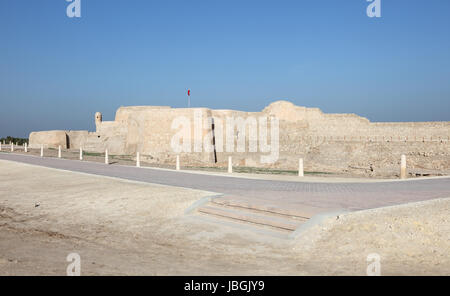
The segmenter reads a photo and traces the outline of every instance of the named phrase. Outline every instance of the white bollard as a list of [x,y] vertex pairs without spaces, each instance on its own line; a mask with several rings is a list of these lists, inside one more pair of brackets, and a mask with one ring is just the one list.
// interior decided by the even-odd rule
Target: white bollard
[[24,150],[26,154],[28,151],[28,147],[26,142],[24,145]]
[[40,158],[41,157],[45,156],[44,155],[43,149],[43,145],[41,144]]
[[11,144],[11,152],[14,152],[14,145],[12,141]]
[[83,151],[82,147],[80,147],[79,158],[81,160],[83,160]]
[[228,158],[228,173],[232,173],[233,169],[232,171],[232,158],[230,155]]
[[180,158],[178,154],[176,157],[176,170],[179,171],[180,169]]
[[61,145],[59,145],[58,148],[58,158],[61,158],[62,156]]
[[303,159],[301,158],[299,159],[298,170],[298,175],[299,177],[303,177],[304,176],[304,172]]
[[136,161],[136,167],[140,167],[140,154],[141,153],[137,152]]
[[2,143],[0,141],[0,151],[2,151]]
[[403,155],[401,157],[401,163],[400,178],[402,179],[406,179],[407,175],[406,168],[406,157],[407,156]]
[[109,164],[108,150],[106,148],[105,153],[105,164]]

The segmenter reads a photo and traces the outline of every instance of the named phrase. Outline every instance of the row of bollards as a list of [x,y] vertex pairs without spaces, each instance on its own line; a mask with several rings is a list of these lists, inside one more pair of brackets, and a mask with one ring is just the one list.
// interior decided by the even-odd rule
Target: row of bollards
[[[27,143],[25,143],[21,145],[24,147],[24,152],[28,152],[28,148]],[[10,144],[10,151],[13,152],[14,152],[14,144],[12,141]],[[4,141],[3,144],[0,142],[0,151],[2,151],[3,147],[1,146],[6,145]],[[17,146],[18,148],[19,144],[17,142],[15,146]]]
[[[406,179],[407,177],[406,160],[406,156],[402,154],[401,159],[400,178],[402,179]],[[304,167],[303,158],[300,158],[298,162],[298,176],[300,177],[304,177]],[[233,171],[232,158],[230,155],[228,158],[228,173],[232,173]],[[177,165],[178,167],[178,162]]]
[[[407,179],[407,173],[406,156],[401,154],[400,171],[400,179]],[[298,162],[298,177],[304,177],[304,165],[303,158],[300,158]],[[228,156],[228,173],[233,173],[233,169],[232,156]],[[137,151],[136,158],[136,167],[141,167],[140,157],[140,153]],[[178,154],[176,157],[176,170],[179,171],[180,169],[180,157]],[[109,158],[108,151],[106,148],[105,153],[105,164],[109,164]],[[79,159],[83,161],[83,149],[81,146],[79,149]],[[45,146],[41,145],[40,152],[40,157],[44,157],[44,147]],[[58,150],[58,158],[62,157],[61,145],[59,145]],[[24,145],[24,151],[28,153],[28,147],[26,142]],[[11,143],[11,152],[14,152],[14,145],[15,144]],[[0,151],[2,150],[2,146],[0,142]]]

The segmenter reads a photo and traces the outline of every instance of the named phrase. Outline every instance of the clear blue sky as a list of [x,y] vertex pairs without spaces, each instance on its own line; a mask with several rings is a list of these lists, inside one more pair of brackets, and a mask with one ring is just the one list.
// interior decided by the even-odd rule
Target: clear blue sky
[[0,0],[0,137],[8,135],[26,137],[30,131],[57,129],[94,129],[94,112],[101,111],[105,120],[113,120],[117,108],[123,105],[168,105],[175,107],[186,107],[186,88],[192,89],[192,106],[258,111],[274,100],[287,99],[298,105],[321,108],[326,113],[355,113],[375,121],[450,121],[450,0],[382,0],[382,17],[378,19],[366,17],[366,0],[322,0],[266,1],[260,0],[220,1],[82,0],[82,18],[72,20],[66,16],[67,1],[63,0]]

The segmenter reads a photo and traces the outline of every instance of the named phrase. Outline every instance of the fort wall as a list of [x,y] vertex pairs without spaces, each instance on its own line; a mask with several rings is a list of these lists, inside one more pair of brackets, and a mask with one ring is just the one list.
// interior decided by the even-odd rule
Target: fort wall
[[[285,169],[295,169],[299,158],[305,158],[305,170],[316,171],[339,172],[351,171],[377,175],[390,167],[397,168],[401,153],[408,156],[408,165],[419,170],[448,170],[450,166],[450,122],[371,122],[366,118],[353,114],[327,114],[316,108],[301,107],[285,101],[276,101],[260,112],[247,112],[231,110],[213,110],[205,108],[172,108],[164,106],[135,106],[118,108],[114,121],[103,121],[100,113],[95,114],[96,131],[57,131],[30,133],[30,147],[37,147],[43,144],[47,147],[54,147],[58,145],[72,149],[77,149],[81,146],[88,151],[103,152],[106,148],[111,154],[134,155],[139,151],[144,161],[173,164],[178,153],[183,164],[197,166],[226,166],[228,156],[233,156],[234,165],[247,166],[261,166]],[[242,152],[230,151],[226,150],[227,132],[224,126],[229,118],[247,120],[248,123],[265,117],[269,123],[272,117],[279,119],[279,159],[273,164],[262,164],[260,160],[262,155],[268,155],[259,150],[255,152],[248,151],[253,131],[248,124],[244,131],[234,130],[233,139],[235,147],[239,141],[245,141],[246,150]],[[190,134],[184,137],[190,138],[191,152],[176,152],[173,148],[174,137],[183,128]],[[214,119],[216,152],[207,151],[202,147],[195,147],[196,139],[200,138],[202,143],[212,142],[212,118]],[[270,142],[270,128],[268,128],[268,142]],[[187,121],[188,127],[184,126]]]

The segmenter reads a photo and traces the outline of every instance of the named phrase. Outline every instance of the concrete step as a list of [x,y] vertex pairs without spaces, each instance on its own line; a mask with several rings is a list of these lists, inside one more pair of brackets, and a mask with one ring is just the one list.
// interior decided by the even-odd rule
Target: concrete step
[[288,216],[284,216],[274,215],[273,213],[267,212],[256,213],[244,208],[235,208],[218,204],[211,202],[206,205],[198,208],[198,212],[210,215],[217,216],[224,218],[246,222],[263,226],[268,226],[280,230],[288,231],[292,231],[296,230],[299,226],[307,220],[307,218],[296,218]]
[[215,225],[222,227],[228,228],[228,230],[232,229],[237,230],[244,235],[249,232],[258,236],[263,237],[265,242],[268,242],[264,239],[269,238],[273,238],[286,240],[290,240],[290,234],[294,232],[286,230],[252,223],[248,223],[238,220],[226,218],[209,214],[199,213],[195,213],[197,214],[185,216],[184,219],[188,219],[192,221]]
[[308,206],[304,205],[292,204],[284,203],[280,201],[274,202],[255,198],[236,196],[224,196],[212,200],[212,203],[216,205],[226,206],[251,210],[257,211],[265,213],[270,213],[279,215],[283,216],[294,217],[301,219],[308,219],[317,214],[327,211],[331,211],[331,209],[326,209]]

